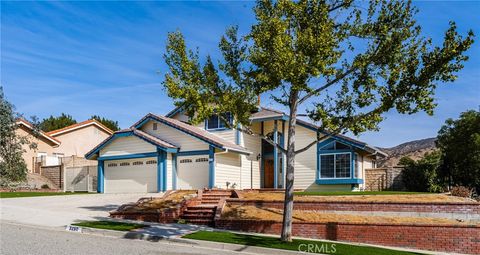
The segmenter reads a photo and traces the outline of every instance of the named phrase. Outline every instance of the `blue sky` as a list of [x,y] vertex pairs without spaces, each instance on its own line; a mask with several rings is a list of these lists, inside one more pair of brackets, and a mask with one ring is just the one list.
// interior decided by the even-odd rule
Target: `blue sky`
[[[121,127],[127,127],[149,112],[164,114],[173,108],[172,103],[161,86],[163,75],[167,69],[162,57],[167,33],[179,29],[185,34],[189,47],[199,47],[202,53],[216,56],[218,40],[228,25],[239,25],[241,34],[247,32],[254,19],[251,9],[253,2],[209,1],[205,2],[19,2],[1,1],[1,84],[8,99],[26,116],[46,117],[64,112],[73,115],[79,122],[95,114],[119,121]],[[480,15],[480,1],[456,2],[421,1],[414,4],[421,10],[417,17],[425,34],[433,38],[434,43],[440,43],[450,20],[456,21],[460,32],[464,35],[470,27],[477,35],[477,41],[468,53],[470,57],[456,82],[439,87],[436,96],[438,106],[433,117],[422,113],[412,115],[400,115],[395,112],[388,112],[379,132],[367,132],[359,138],[376,146],[392,146],[406,141],[434,136],[447,118],[456,118],[460,112],[470,109],[478,109],[480,102]],[[262,99],[262,105],[273,106],[265,94]]]

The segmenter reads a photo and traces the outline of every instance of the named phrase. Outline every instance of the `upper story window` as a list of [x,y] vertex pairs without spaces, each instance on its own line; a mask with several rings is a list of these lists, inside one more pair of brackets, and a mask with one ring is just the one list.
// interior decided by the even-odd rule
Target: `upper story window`
[[218,114],[213,115],[208,119],[206,121],[206,129],[209,130],[221,130],[226,129],[228,128],[226,123],[225,123],[224,119],[229,121],[230,125],[232,122],[232,118],[231,113],[223,113],[220,118]]

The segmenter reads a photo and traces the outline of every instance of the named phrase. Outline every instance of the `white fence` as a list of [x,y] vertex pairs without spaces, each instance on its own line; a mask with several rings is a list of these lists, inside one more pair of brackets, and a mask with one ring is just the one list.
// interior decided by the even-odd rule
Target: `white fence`
[[89,192],[96,192],[97,188],[97,165],[93,166],[89,166],[67,167],[64,168],[64,191],[76,192],[80,191]]

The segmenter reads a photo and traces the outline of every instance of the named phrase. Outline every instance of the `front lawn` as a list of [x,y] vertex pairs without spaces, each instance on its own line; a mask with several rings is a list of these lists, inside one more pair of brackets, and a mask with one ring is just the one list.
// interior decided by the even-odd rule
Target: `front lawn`
[[431,194],[433,193],[419,192],[413,192],[391,191],[340,191],[322,192],[316,191],[305,191],[301,192],[294,192],[295,195],[304,196],[348,196],[369,195],[406,195],[425,194]]
[[279,238],[239,234],[228,232],[199,231],[194,233],[188,234],[182,237],[187,239],[200,240],[218,242],[244,245],[286,250],[309,252],[309,247],[311,248],[310,252],[317,253],[343,255],[395,255],[420,254],[422,253],[417,253],[365,246],[352,245],[328,242],[299,239],[295,239],[290,243],[281,242]]
[[70,192],[0,192],[0,198],[12,198],[29,197],[46,196],[50,196],[69,195],[88,194],[90,193],[85,192],[74,192],[76,193]]
[[92,228],[105,229],[109,230],[124,231],[130,231],[136,229],[148,227],[148,225],[129,223],[118,222],[110,221],[87,221],[83,222],[77,223],[71,225]]

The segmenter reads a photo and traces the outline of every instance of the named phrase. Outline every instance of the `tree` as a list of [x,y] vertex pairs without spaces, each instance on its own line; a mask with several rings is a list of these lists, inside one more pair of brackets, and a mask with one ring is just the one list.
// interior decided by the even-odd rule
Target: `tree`
[[[354,135],[371,130],[378,130],[378,125],[383,119],[382,114],[392,109],[402,114],[411,114],[422,111],[432,114],[435,106],[433,96],[437,85],[443,82],[452,82],[468,57],[464,55],[473,42],[473,31],[464,38],[457,33],[455,23],[451,22],[441,46],[434,46],[431,40],[423,36],[414,18],[417,11],[410,1],[370,1],[366,7],[349,0],[275,1],[264,0],[257,2],[254,8],[256,22],[246,36],[239,36],[237,27],[230,27],[220,41],[219,48],[222,58],[215,61],[209,55],[201,62],[199,52],[187,48],[183,34],[178,31],[169,33],[164,58],[169,68],[163,83],[169,96],[174,99],[176,106],[182,106],[194,124],[204,120],[214,113],[229,112],[234,116],[233,127],[239,127],[244,133],[255,134],[249,127],[249,116],[256,108],[258,95],[268,92],[273,100],[287,109],[289,115],[286,149],[263,136],[264,140],[274,145],[280,151],[287,155],[285,200],[281,240],[291,241],[295,155],[304,152],[326,136],[350,131]],[[295,148],[295,132],[299,106],[308,103],[307,115],[311,120],[320,123],[317,138],[304,148]]]
[[419,160],[415,161],[408,157],[401,158],[399,164],[405,167],[402,172],[402,177],[406,188],[410,191],[423,192],[442,192],[444,187],[442,182],[439,178],[438,174],[438,170],[440,162],[440,158],[441,154],[440,151],[432,151],[434,152],[425,154],[423,158]]
[[113,131],[117,131],[121,129],[120,128],[118,122],[119,121],[115,121],[102,117],[101,117],[97,115],[93,115],[90,119],[94,119],[98,121]]
[[47,132],[48,132],[66,127],[77,123],[77,121],[70,115],[63,113],[59,116],[55,118],[52,114],[49,118],[45,118],[40,122],[39,126],[42,131]]
[[480,111],[471,110],[461,113],[460,118],[456,120],[448,119],[438,133],[437,147],[441,150],[441,164],[439,168],[439,175],[446,181],[449,186],[453,186],[458,185],[474,188],[480,193]]
[[22,146],[28,142],[24,137],[20,137],[16,133],[17,126],[16,121],[17,116],[14,111],[14,106],[5,99],[2,86],[0,88],[0,174],[2,181],[23,181],[26,179],[27,167],[22,155],[23,151]]

